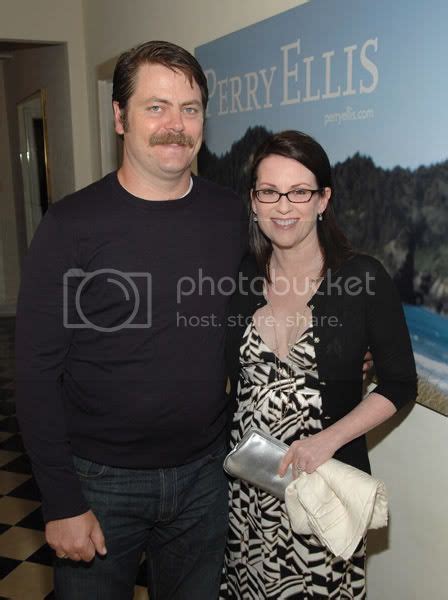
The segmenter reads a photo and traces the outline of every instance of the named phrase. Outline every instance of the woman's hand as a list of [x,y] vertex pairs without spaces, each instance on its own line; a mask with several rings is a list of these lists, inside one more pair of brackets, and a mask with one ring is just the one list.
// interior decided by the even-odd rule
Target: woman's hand
[[371,373],[370,373],[373,369],[374,365],[373,356],[370,351],[367,351],[364,357],[363,362],[362,373],[363,371],[363,380],[366,380],[367,376],[371,376]]
[[361,401],[353,410],[329,427],[307,438],[293,442],[285,456],[282,460],[278,472],[280,476],[284,476],[291,463],[295,476],[301,471],[311,473],[318,467],[333,456],[337,450],[354,439],[366,433],[389,418],[397,411],[393,403],[383,396],[375,392],[371,392],[368,396]]
[[288,451],[282,460],[278,472],[281,477],[285,475],[290,464],[291,464],[294,476],[297,477],[301,470],[311,474],[318,467],[332,457],[338,448],[334,441],[332,440],[333,436],[324,430],[312,436],[293,442]]

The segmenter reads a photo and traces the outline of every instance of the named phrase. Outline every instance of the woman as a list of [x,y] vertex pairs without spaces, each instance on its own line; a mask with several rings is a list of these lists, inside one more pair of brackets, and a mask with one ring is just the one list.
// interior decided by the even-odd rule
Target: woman
[[[250,428],[257,427],[288,444],[289,449],[278,470],[283,476],[290,467],[298,474],[302,470],[310,473],[332,456],[365,471],[370,471],[364,434],[387,419],[416,396],[416,372],[408,333],[399,297],[391,279],[378,261],[371,257],[355,253],[336,223],[331,204],[332,194],[331,168],[325,151],[314,139],[300,132],[286,131],[271,136],[255,153],[251,176],[250,213],[250,239],[253,256],[244,261],[241,279],[243,286],[233,299],[227,348],[233,395],[237,401],[231,437],[233,447]],[[221,592],[221,599],[302,598],[365,598],[364,558],[366,545],[362,542],[350,560],[337,559],[312,536],[300,536],[292,532],[283,502],[241,480],[232,480],[230,486],[230,527]],[[362,399],[362,366],[364,354],[369,347],[373,352],[379,384],[366,398]]]

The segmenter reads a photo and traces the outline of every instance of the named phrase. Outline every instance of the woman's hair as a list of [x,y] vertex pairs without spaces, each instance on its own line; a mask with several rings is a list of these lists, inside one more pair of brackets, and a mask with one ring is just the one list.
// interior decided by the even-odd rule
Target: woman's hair
[[[276,155],[296,160],[312,172],[317,180],[318,189],[329,188],[333,191],[333,185],[331,167],[327,154],[320,144],[310,136],[298,131],[288,130],[273,134],[268,138],[256,149],[251,166],[250,181],[251,191],[255,189],[259,166],[262,160],[272,155]],[[317,221],[317,230],[318,238],[324,259],[321,276],[325,274],[328,269],[336,269],[346,259],[354,253],[346,236],[338,226],[332,206],[332,197],[322,215],[323,219]],[[251,193],[249,193],[249,243],[260,270],[270,283],[269,266],[272,253],[272,243],[263,233],[254,219],[251,203]]]

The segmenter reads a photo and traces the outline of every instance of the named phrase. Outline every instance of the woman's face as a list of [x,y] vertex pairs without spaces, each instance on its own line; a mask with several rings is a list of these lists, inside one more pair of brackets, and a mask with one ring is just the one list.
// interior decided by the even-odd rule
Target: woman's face
[[[298,190],[315,190],[319,187],[313,173],[298,161],[277,155],[270,155],[261,161],[258,168],[255,189],[251,192],[252,202],[252,208],[258,219],[258,225],[262,231],[271,241],[273,245],[283,249],[296,248],[306,240],[311,240],[311,236],[317,236],[317,220],[318,214],[324,211],[331,195],[331,188],[324,188],[323,193],[314,193],[308,203],[292,203],[283,195],[278,202],[270,204],[260,202],[255,195],[255,190],[272,190],[283,193]],[[296,197],[300,198],[300,193],[295,193]]]

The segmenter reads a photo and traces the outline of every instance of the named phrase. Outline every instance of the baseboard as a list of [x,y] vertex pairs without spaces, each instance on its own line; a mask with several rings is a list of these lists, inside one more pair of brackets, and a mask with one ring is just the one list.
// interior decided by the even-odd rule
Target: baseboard
[[6,317],[15,316],[16,314],[16,304],[14,303],[3,303],[5,304],[0,304],[0,317]]

